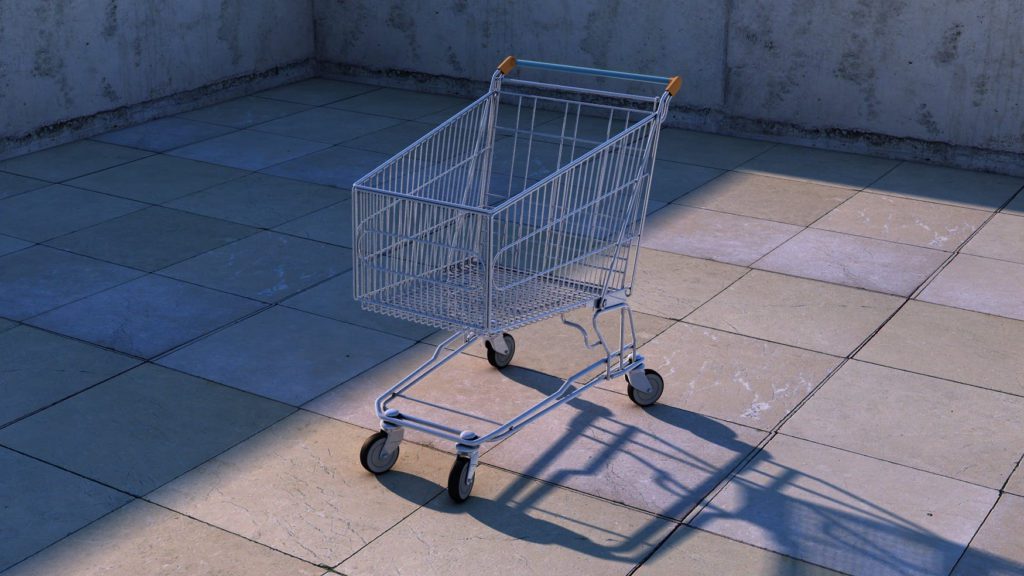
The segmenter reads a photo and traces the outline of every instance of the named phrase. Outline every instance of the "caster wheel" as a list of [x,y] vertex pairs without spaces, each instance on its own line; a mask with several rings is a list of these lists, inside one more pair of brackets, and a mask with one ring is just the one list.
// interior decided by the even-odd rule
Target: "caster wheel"
[[458,456],[450,472],[448,482],[448,493],[452,500],[456,502],[462,502],[468,499],[472,490],[475,479],[475,474],[473,479],[468,479],[468,475],[470,466],[470,459],[463,456]]
[[385,455],[384,450],[388,437],[387,433],[383,431],[379,431],[366,439],[361,448],[360,453],[360,463],[366,470],[376,475],[382,474],[390,470],[396,462],[399,456],[400,449],[397,445],[389,454]]
[[628,373],[626,377],[627,383],[627,393],[630,399],[636,404],[642,407],[650,406],[656,403],[661,396],[664,390],[664,382],[661,376],[655,371],[651,369],[645,369],[645,374],[651,387],[651,392],[646,392],[640,391],[629,384]]
[[485,345],[487,350],[487,359],[490,364],[496,368],[504,368],[510,364],[515,352],[515,341],[512,335],[504,332],[502,335],[508,350],[507,354],[500,354],[493,350],[489,341],[485,341]]

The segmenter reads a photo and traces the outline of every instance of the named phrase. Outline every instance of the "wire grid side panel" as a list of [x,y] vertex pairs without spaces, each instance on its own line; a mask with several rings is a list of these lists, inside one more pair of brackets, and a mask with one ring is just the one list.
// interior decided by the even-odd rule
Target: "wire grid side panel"
[[481,329],[485,324],[485,269],[480,249],[487,223],[485,216],[455,208],[371,192],[356,188],[352,191],[355,228],[354,259],[354,295],[366,308],[405,319],[447,329]]
[[484,207],[489,204],[486,200],[495,133],[494,126],[498,95],[490,92],[429,133],[421,140],[377,169],[360,183],[364,187],[393,192],[414,197],[451,203],[463,206]]
[[617,135],[651,116],[654,111],[651,107],[639,108],[582,102],[575,99],[579,95],[536,94],[511,91],[501,93],[496,120],[496,137],[492,163],[491,206],[500,202],[502,193],[508,197],[527,188]]
[[515,272],[496,280],[492,289],[494,320],[502,325],[512,324],[524,317],[537,319],[605,295],[609,291],[626,287],[633,243],[639,235],[653,161],[651,150],[659,125],[653,116],[604,145],[593,155],[555,175],[545,183],[523,195],[495,216],[492,232],[492,244],[498,247],[493,261],[495,269]]

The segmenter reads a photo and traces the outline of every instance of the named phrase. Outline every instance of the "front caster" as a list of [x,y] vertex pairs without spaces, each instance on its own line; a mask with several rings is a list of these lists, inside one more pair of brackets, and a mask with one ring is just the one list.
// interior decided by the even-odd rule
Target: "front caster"
[[392,446],[388,446],[389,433],[380,430],[366,439],[360,450],[360,464],[368,471],[376,475],[382,474],[390,470],[394,465],[399,457],[400,449],[397,443]]
[[456,502],[463,502],[468,499],[472,490],[475,479],[475,474],[471,474],[471,458],[461,455],[456,457],[455,461],[450,472],[448,482],[448,493],[452,500]]
[[510,364],[515,352],[515,341],[512,335],[504,332],[501,336],[505,346],[506,350],[502,352],[497,351],[490,340],[485,340],[485,346],[487,350],[487,359],[490,364],[496,368],[504,368]]
[[659,400],[664,390],[664,382],[661,376],[654,370],[649,368],[644,370],[644,375],[650,388],[650,391],[644,391],[633,386],[630,382],[629,373],[626,374],[627,388],[627,393],[630,399],[636,404],[642,407],[653,405]]

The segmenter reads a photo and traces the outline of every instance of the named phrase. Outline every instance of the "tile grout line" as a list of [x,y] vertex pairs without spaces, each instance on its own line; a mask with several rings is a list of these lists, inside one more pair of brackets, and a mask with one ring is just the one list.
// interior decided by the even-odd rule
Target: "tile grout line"
[[975,540],[978,536],[983,528],[1002,499],[1004,492],[1000,490],[997,492],[997,496],[991,507],[963,549],[951,568],[949,573],[951,576],[955,573],[957,568],[967,554]]

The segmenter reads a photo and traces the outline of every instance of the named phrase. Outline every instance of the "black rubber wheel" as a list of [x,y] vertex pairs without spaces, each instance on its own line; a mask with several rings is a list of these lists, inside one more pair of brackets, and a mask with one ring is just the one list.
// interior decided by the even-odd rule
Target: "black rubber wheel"
[[664,390],[664,382],[661,376],[655,371],[651,369],[645,369],[645,373],[651,388],[651,392],[643,392],[633,387],[629,382],[628,373],[626,377],[627,383],[627,393],[630,399],[636,404],[643,407],[649,406],[655,404],[661,396]]
[[448,482],[448,493],[452,500],[456,502],[463,502],[468,499],[472,490],[475,479],[467,480],[469,469],[470,459],[463,456],[458,456],[455,461],[450,472]]
[[388,434],[382,430],[365,439],[360,451],[360,463],[366,470],[376,475],[382,474],[390,470],[396,462],[399,456],[400,451],[400,447],[396,446],[394,450],[385,457],[382,453],[387,440]]
[[489,341],[485,341],[485,345],[487,350],[487,361],[493,366],[500,369],[508,366],[511,362],[515,352],[515,341],[512,335],[503,332],[502,336],[508,349],[508,354],[499,354],[493,350]]

